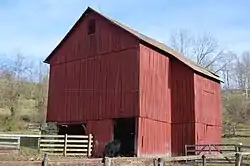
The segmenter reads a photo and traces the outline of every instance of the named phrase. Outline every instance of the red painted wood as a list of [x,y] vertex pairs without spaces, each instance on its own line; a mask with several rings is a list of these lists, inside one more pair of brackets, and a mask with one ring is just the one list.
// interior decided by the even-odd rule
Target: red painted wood
[[[66,68],[66,73],[64,78],[64,82],[66,85],[66,89],[59,89],[61,86],[50,87],[51,91],[56,94],[61,93],[56,100],[51,95],[49,98],[50,102],[59,107],[64,105],[64,107],[59,109],[48,110],[48,121],[51,114],[60,110],[60,113],[66,112],[66,117],[65,121],[70,122],[109,118],[113,118],[121,116],[125,117],[136,116],[138,109],[138,92],[137,88],[138,82],[136,77],[138,77],[138,73],[132,71],[137,71],[135,56],[137,50],[129,50],[104,56],[100,58],[100,60],[91,59],[72,62],[67,63]],[[107,72],[101,72],[95,71],[99,68],[94,68],[100,64],[103,66],[102,70]],[[76,69],[79,65],[86,70],[76,71]],[[64,99],[66,99],[65,103],[60,102]]]
[[193,75],[194,75],[193,71],[182,63],[172,58],[171,63],[171,93],[172,119],[172,123],[181,123],[194,122],[195,117],[194,110],[194,84]]
[[171,124],[166,122],[162,122],[151,119],[145,118],[139,118],[138,126],[138,130],[137,151],[137,155],[141,157],[152,156],[159,156],[163,155],[166,156],[170,156],[171,154]]
[[[138,103],[139,99],[138,88],[139,81],[138,50],[138,41],[120,29],[106,21],[95,13],[91,13],[70,36],[55,53],[50,60],[51,71],[50,80],[50,90],[48,100],[48,110],[47,121],[52,121],[72,123],[79,122],[86,120],[104,119],[108,118],[127,117],[138,115]],[[96,18],[96,33],[93,35],[87,35],[86,29],[88,20]]]
[[[129,35],[123,30],[111,24],[106,20],[97,14],[95,13],[90,13],[88,16],[80,21],[78,28],[74,29],[73,33],[68,37],[66,42],[64,42],[51,58],[49,63],[53,65],[67,62],[72,61],[79,59],[95,57],[97,55],[104,55],[111,52],[115,52],[127,49],[136,47],[138,45],[138,41],[130,35]],[[96,19],[96,33],[88,36],[87,29],[87,25],[90,19]]]
[[207,124],[195,123],[196,138],[195,142],[196,144],[200,144],[217,143],[221,143],[221,135],[222,127],[218,126],[208,125]]
[[[130,117],[136,117],[138,126],[136,128],[137,134],[136,142],[138,155],[144,156],[151,155],[170,155],[172,150],[172,155],[179,155],[184,153],[184,145],[210,141],[220,142],[221,130],[221,107],[220,84],[214,81],[197,74],[191,69],[171,56],[162,54],[155,50],[149,48],[127,33],[95,13],[90,13],[84,20],[80,21],[79,25],[55,53],[50,60],[50,74],[47,121],[52,121],[60,123],[80,123],[87,122],[87,130],[94,135],[96,139],[95,146],[96,146],[95,153],[99,156],[104,146],[112,137],[113,128],[111,119],[115,118]],[[91,35],[87,35],[87,25],[88,19],[96,19],[96,33]]]
[[102,153],[106,144],[110,141],[112,140],[113,134],[113,124],[112,120],[99,120],[95,121],[88,121],[87,124],[87,133],[89,133],[93,134],[94,138],[93,149],[93,155],[96,157],[102,157]]
[[197,123],[201,123],[218,126],[222,126],[222,113],[221,108],[222,110],[221,99],[221,88],[219,83],[214,81],[209,80],[209,79],[196,74],[195,74],[194,78],[195,88],[195,93],[196,91],[195,98],[195,120]]
[[[220,143],[221,139],[221,101],[220,84],[210,79],[204,77],[195,73],[190,69],[178,61],[172,59],[171,64],[171,78],[172,84],[171,89],[172,119],[172,155],[184,155],[184,146],[188,144],[211,143]],[[207,130],[206,126],[209,126],[209,130]]]
[[195,124],[193,123],[175,123],[177,124],[172,124],[171,137],[172,135],[172,156],[185,155],[185,145],[191,145],[195,144]]
[[170,98],[171,80],[170,73],[169,58],[143,45],[140,45],[140,102],[140,117],[147,118],[160,121],[171,123],[171,102]]

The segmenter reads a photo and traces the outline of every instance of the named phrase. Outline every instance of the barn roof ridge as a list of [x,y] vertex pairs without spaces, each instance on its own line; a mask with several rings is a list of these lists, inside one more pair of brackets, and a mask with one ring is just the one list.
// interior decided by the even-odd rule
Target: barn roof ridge
[[216,74],[209,70],[202,67],[196,63],[182,55],[178,52],[169,47],[163,43],[160,42],[154,39],[142,34],[139,32],[115,20],[104,15],[99,12],[88,6],[84,13],[82,15],[73,26],[58,45],[56,47],[43,62],[48,63],[49,60],[54,53],[63,42],[69,37],[72,32],[73,28],[74,30],[80,22],[84,17],[86,15],[91,11],[96,13],[102,17],[109,21],[113,24],[123,29],[135,37],[144,42],[168,54],[169,54],[183,63],[195,71],[200,73],[217,80],[221,82],[223,82],[223,80]]

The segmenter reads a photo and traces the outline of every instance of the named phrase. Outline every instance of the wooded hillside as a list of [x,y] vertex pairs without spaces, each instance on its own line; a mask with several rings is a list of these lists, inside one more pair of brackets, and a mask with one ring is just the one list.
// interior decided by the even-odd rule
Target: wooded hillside
[[29,61],[21,55],[16,55],[12,57],[8,57],[8,62],[7,60],[0,62],[0,127],[0,131],[9,131],[24,130],[28,123],[34,122],[43,124],[46,110],[47,88],[48,78],[48,70],[47,66],[41,62]]

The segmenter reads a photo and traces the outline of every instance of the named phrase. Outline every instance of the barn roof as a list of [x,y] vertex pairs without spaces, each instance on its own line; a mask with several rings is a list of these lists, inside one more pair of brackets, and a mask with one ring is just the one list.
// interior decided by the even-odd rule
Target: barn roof
[[44,61],[46,63],[48,63],[50,58],[51,58],[56,51],[62,44],[70,35],[78,25],[85,16],[90,12],[94,12],[109,21],[113,24],[123,29],[128,32],[132,35],[137,38],[142,42],[146,43],[158,50],[162,51],[173,56],[175,58],[182,62],[186,65],[191,68],[195,71],[222,82],[222,81],[218,75],[200,66],[194,62],[190,60],[176,51],[167,46],[166,45],[140,33],[117,21],[107,17],[100,13],[90,7],[88,7],[79,19],[73,26],[70,30],[62,40],[57,46]]

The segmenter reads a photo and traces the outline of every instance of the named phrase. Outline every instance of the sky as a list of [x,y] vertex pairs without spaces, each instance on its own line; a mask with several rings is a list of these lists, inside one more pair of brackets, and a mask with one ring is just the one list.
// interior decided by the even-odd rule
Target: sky
[[249,0],[155,0],[127,0],[125,1],[113,0],[25,0],[0,0],[0,59],[7,55],[11,55],[19,53],[26,57],[34,58],[45,59],[61,40],[85,10],[89,6],[110,17],[129,26],[142,33],[155,39],[168,44],[170,35],[174,30],[185,29],[194,34],[199,34],[208,32],[218,39],[221,48],[240,54],[244,51],[250,51],[250,12],[249,8],[250,4]]

